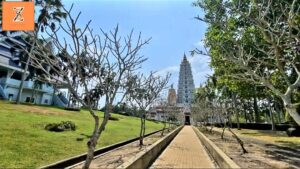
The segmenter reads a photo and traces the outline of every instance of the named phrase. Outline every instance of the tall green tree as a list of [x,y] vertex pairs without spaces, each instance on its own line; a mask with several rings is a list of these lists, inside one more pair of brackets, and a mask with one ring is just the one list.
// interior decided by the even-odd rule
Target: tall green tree
[[[205,15],[201,20],[206,22],[209,26],[206,33],[205,42],[209,49],[209,54],[212,59],[212,67],[216,69],[222,68],[229,77],[251,83],[268,88],[271,92],[282,100],[286,110],[296,123],[300,125],[300,116],[296,109],[299,105],[299,100],[294,99],[300,86],[299,45],[300,28],[298,23],[300,19],[299,11],[300,2],[296,0],[282,0],[266,1],[246,0],[248,1],[232,0],[227,1],[219,0],[199,0],[193,4],[204,9]],[[230,66],[226,71],[220,64]]]

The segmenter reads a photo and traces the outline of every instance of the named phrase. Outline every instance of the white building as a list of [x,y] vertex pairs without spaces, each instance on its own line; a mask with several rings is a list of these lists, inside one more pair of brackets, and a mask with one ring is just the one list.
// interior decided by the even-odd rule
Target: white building
[[[22,76],[24,69],[22,65],[20,60],[21,54],[21,50],[20,46],[26,47],[25,42],[22,37],[20,32],[6,31],[2,31],[0,34],[0,99],[4,99],[12,101],[16,101],[18,94]],[[65,96],[61,95],[58,89],[55,89],[50,85],[43,83],[35,83],[29,76],[30,72],[26,72],[26,76],[25,81],[23,84],[24,89],[22,93],[21,102],[29,102],[37,104],[55,105],[57,106],[64,107],[69,103]]]

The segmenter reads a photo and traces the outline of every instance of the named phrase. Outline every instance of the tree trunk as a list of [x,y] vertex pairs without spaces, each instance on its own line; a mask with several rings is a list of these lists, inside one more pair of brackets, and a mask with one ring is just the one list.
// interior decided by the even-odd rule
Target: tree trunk
[[242,103],[244,116],[245,120],[245,123],[248,123],[249,119],[248,121],[247,113],[247,109],[245,101],[243,99],[243,105]]
[[228,129],[232,134],[232,135],[237,141],[240,145],[243,151],[243,155],[244,154],[249,152],[245,149],[243,141],[229,128]]
[[[94,157],[94,154],[95,148],[97,144],[98,140],[100,137],[102,133],[105,129],[105,127],[107,124],[109,119],[111,108],[111,104],[106,104],[106,108],[103,121],[102,122],[99,129],[99,120],[98,116],[93,116],[95,120],[95,125],[93,134],[89,142],[88,143],[88,151],[86,160],[84,166],[81,168],[85,169],[88,169]],[[92,112],[94,112],[92,108],[93,107],[89,107],[89,111]]]
[[232,128],[232,123],[231,114],[232,114],[230,110],[228,113],[228,119],[229,127]]
[[22,72],[21,82],[19,86],[19,91],[17,97],[16,103],[19,104],[20,104],[23,90],[24,83],[26,76],[26,74],[28,70],[30,59],[30,55],[29,55],[27,60],[26,63],[25,68],[23,74]]
[[260,122],[259,111],[258,110],[257,99],[256,94],[255,92],[254,98],[254,102],[253,102],[255,117],[255,122],[258,123]]
[[140,130],[139,145],[142,146],[143,146],[143,135],[144,137],[143,132],[145,123],[144,125],[143,115],[144,117],[143,113],[141,113],[140,117],[141,127],[140,125]]
[[233,94],[234,109],[236,115],[237,129],[240,130],[241,128],[240,127],[239,114],[239,110],[237,110],[236,97],[236,96],[237,95]]
[[143,129],[142,138],[144,139],[146,128],[146,119],[144,115],[143,122],[144,124]]
[[164,125],[163,129],[161,133],[161,136],[165,135],[164,134],[164,132],[166,128],[166,122],[164,120]]
[[[84,164],[82,168],[84,169],[88,169],[94,157],[94,153],[97,143],[98,140],[100,136],[100,132],[101,128],[99,130],[99,120],[98,116],[93,116],[94,118],[95,124],[93,134],[91,138],[90,139],[87,144],[88,148],[87,156]],[[105,117],[101,125],[102,126],[105,120]],[[94,110],[90,110],[88,111],[92,111]]]
[[271,119],[272,129],[272,131],[275,131],[275,124],[273,115],[271,103],[271,99],[268,100],[269,110],[269,115]]
[[222,129],[221,139],[224,139],[224,135],[226,127],[226,118],[225,116],[223,123],[223,131]]
[[237,126],[238,131],[239,130],[241,130],[240,125],[239,116],[239,112],[237,110],[236,114]]
[[212,113],[211,120],[212,118],[210,131],[212,134],[212,132],[214,125],[214,111],[212,109]]
[[297,108],[296,107],[291,105],[292,106],[286,106],[286,110],[288,113],[294,120],[298,125],[299,127],[300,125],[300,116],[297,111]]
[[36,100],[33,101],[35,94],[36,89],[34,85],[32,89],[32,93],[30,101],[32,103],[36,102],[34,101]]

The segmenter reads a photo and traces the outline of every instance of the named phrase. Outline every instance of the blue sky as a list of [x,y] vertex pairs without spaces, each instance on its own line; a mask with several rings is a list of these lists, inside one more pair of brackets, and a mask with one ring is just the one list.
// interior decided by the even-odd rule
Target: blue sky
[[121,33],[124,35],[128,34],[133,28],[137,34],[142,31],[142,35],[145,39],[152,37],[150,44],[144,47],[140,54],[142,54],[149,58],[143,65],[142,72],[148,73],[152,70],[159,71],[160,75],[168,72],[172,73],[172,77],[170,83],[176,87],[178,82],[179,65],[185,51],[192,66],[195,86],[199,86],[200,83],[205,81],[206,74],[211,74],[211,70],[208,66],[209,58],[204,56],[190,56],[189,52],[196,47],[201,47],[201,40],[203,39],[206,28],[206,26],[203,22],[197,21],[194,17],[201,14],[201,10],[192,6],[193,0],[63,0],[63,2],[67,7],[74,3],[74,13],[81,11],[82,13],[79,23],[83,25],[92,19],[92,27],[95,29],[101,28],[107,31],[113,29],[118,23]]

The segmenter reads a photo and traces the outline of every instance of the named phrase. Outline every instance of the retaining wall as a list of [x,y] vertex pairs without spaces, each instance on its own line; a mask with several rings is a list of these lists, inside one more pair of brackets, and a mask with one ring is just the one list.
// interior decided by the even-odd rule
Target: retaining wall
[[[84,153],[82,154],[56,162],[45,166],[40,167],[40,169],[52,169],[63,168],[67,168],[71,166],[77,165],[77,164],[85,161],[87,154],[88,153]],[[99,155],[113,150],[117,148],[133,142],[139,140],[139,137],[137,137],[132,139],[124,141],[111,145],[95,150],[94,154],[94,158],[95,157]],[[145,137],[149,136],[156,133],[160,132],[163,130],[158,130],[145,135]]]
[[155,143],[149,147],[148,147],[146,151],[143,151],[137,154],[136,157],[126,162],[122,165],[118,167],[118,169],[122,169],[126,168],[127,169],[148,168],[160,154],[169,144],[175,137],[183,127],[184,126],[181,126],[179,127],[164,137],[160,139]]
[[193,127],[194,130],[200,140],[207,149],[210,154],[214,159],[216,161],[220,168],[232,168],[239,169],[240,167],[232,160],[218,147],[210,140],[201,132],[195,127]]

